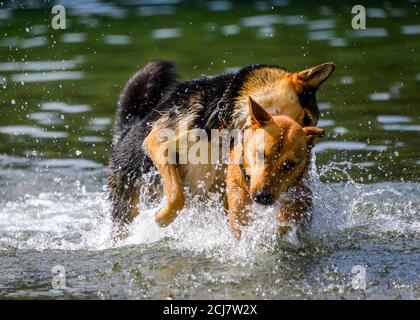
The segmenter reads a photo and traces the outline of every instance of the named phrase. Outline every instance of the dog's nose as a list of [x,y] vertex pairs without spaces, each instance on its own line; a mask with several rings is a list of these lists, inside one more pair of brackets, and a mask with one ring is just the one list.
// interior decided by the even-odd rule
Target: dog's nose
[[260,190],[262,191],[258,191],[253,197],[253,200],[258,203],[264,205],[270,205],[274,203],[274,195],[264,190]]

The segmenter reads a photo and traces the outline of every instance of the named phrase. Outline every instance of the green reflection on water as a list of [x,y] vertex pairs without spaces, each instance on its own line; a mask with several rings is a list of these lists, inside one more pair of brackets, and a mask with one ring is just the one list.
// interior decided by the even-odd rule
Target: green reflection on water
[[[375,2],[367,2],[366,7],[380,7],[387,18],[367,18],[368,33],[371,28],[383,28],[388,36],[355,37],[351,28],[351,5],[329,1],[319,4],[299,1],[286,6],[261,7],[251,2],[233,2],[232,10],[224,11],[208,11],[201,2],[184,2],[176,5],[172,15],[138,16],[138,6],[126,6],[127,15],[119,19],[101,16],[87,17],[68,15],[68,30],[53,30],[49,27],[51,15],[48,9],[26,10],[13,10],[11,18],[0,20],[0,63],[23,61],[75,61],[75,66],[67,71],[82,72],[82,79],[24,83],[14,82],[16,74],[38,72],[0,69],[0,84],[5,77],[5,87],[0,86],[0,153],[43,158],[84,158],[106,163],[110,153],[112,121],[118,96],[129,76],[151,59],[162,58],[177,61],[182,80],[197,77],[203,74],[216,74],[229,68],[254,63],[273,63],[297,70],[313,64],[332,61],[337,65],[336,74],[322,86],[318,94],[322,117],[328,135],[320,145],[317,160],[319,167],[334,162],[348,161],[353,164],[349,171],[352,177],[365,182],[383,180],[405,180],[418,181],[420,170],[418,95],[420,80],[420,70],[418,66],[419,34],[402,34],[402,25],[420,25],[416,4],[391,2],[386,7]],[[244,26],[243,17],[273,15],[280,18],[280,23],[250,27]],[[153,31],[161,28],[179,28],[180,37],[166,39],[153,39]],[[26,48],[32,43],[20,40],[46,36],[47,44]],[[54,139],[30,128],[34,126],[53,132],[57,131],[60,138]],[[330,181],[344,179],[343,175],[330,171],[322,177]],[[77,113],[67,113],[73,107],[87,105],[88,111]],[[14,126],[25,126],[26,135],[13,135]],[[53,111],[44,103],[61,102],[70,105],[63,109],[52,104]],[[308,41],[313,36],[326,36],[326,40]],[[64,38],[83,40],[78,43],[64,43]],[[382,115],[408,117],[404,120],[391,117],[377,118]],[[109,38],[109,35],[124,35],[130,38]],[[128,44],[109,44],[113,41],[128,41]],[[316,20],[328,20],[323,23],[307,23]],[[74,33],[81,33],[85,36],[66,35]],[[238,34],[225,35],[229,31]],[[39,25],[47,26],[43,31]],[[331,140],[340,144],[329,144]]]

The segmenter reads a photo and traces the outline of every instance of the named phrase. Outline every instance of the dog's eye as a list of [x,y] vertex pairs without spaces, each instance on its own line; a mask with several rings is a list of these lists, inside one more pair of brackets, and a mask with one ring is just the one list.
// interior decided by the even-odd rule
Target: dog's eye
[[283,163],[282,167],[282,170],[287,171],[291,170],[292,169],[296,166],[296,162],[295,162],[292,160],[287,160]]

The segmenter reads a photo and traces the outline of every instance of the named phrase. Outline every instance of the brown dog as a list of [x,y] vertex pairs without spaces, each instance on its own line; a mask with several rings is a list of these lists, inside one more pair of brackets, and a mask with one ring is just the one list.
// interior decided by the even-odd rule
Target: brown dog
[[[239,225],[247,225],[251,220],[248,214],[248,208],[252,201],[265,205],[272,205],[280,194],[301,181],[302,176],[306,174],[310,152],[316,139],[324,136],[324,130],[316,127],[301,127],[297,122],[286,116],[272,116],[249,97],[249,129],[245,130],[243,146],[232,148],[227,173],[227,193],[230,227],[236,238],[240,238],[240,233]],[[287,231],[292,220],[299,222],[302,217],[299,210],[288,211],[280,210],[278,218],[283,226],[279,229],[280,233]],[[256,140],[256,133],[259,128],[263,133],[263,148],[259,149]],[[232,160],[237,158],[244,159],[241,163],[237,164]]]

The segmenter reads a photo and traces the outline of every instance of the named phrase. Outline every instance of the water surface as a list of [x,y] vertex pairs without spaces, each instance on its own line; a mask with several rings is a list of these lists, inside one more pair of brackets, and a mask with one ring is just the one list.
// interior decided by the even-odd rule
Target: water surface
[[[352,30],[351,25],[351,5],[342,2],[270,1],[166,1],[159,5],[138,1],[64,2],[68,13],[67,30],[52,30],[50,9],[35,4],[22,6],[16,1],[9,6],[0,4],[0,226],[0,298],[113,298],[146,299],[159,298],[342,299],[419,299],[420,252],[419,119],[419,4],[415,1],[367,2],[367,30]],[[336,62],[336,72],[319,90],[320,126],[326,129],[327,137],[316,147],[310,182],[316,199],[312,229],[300,240],[293,234],[281,239],[276,237],[272,209],[255,208],[256,223],[246,231],[240,243],[232,239],[219,207],[212,204],[190,205],[168,229],[158,229],[152,217],[161,204],[142,208],[142,213],[134,223],[129,238],[115,246],[109,242],[110,217],[106,189],[106,166],[111,148],[111,131],[118,94],[132,73],[156,57],[177,61],[181,80],[228,71],[250,63],[278,64],[294,70],[328,61]],[[65,266],[67,289],[51,289],[52,268],[57,265]],[[366,290],[355,290],[352,285],[354,265],[366,268]]]

